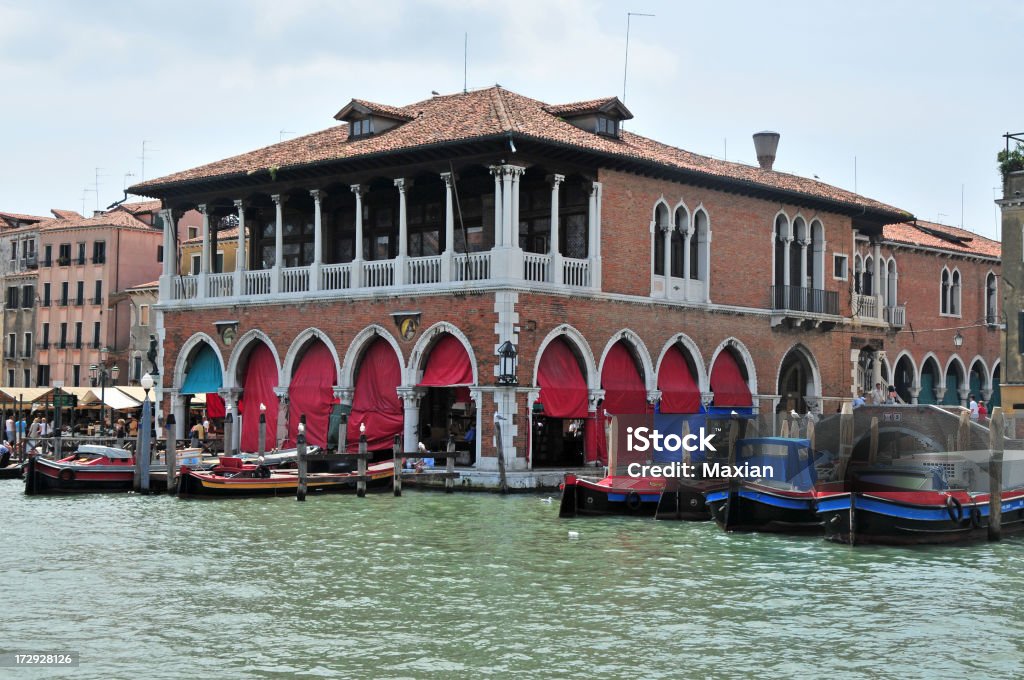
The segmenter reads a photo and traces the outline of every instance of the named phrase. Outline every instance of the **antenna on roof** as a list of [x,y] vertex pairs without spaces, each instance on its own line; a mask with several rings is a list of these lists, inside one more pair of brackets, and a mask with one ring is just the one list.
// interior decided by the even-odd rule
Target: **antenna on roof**
[[86,211],[85,202],[86,198],[86,194],[90,192],[94,192],[97,190],[86,187],[82,191],[82,208],[81,213],[84,217]]
[[127,181],[129,177],[133,177],[135,176],[133,172],[127,171],[129,172],[124,173],[123,184],[123,191],[127,192],[126,191],[127,185]]
[[960,228],[963,229],[964,227],[964,200],[965,184],[962,183],[961,188],[961,215]]
[[464,83],[463,92],[465,95],[468,91],[468,32],[464,32]]
[[279,132],[279,142],[283,141],[283,139],[284,135],[289,134],[294,134],[294,132],[292,131],[288,131],[282,128]]
[[96,210],[99,210],[99,197],[100,177],[105,177],[108,175],[101,175],[100,171],[104,169],[96,166],[95,171],[95,183],[94,183],[96,194]]
[[142,142],[142,153],[139,158],[141,161],[141,167],[140,182],[145,180],[145,172],[146,150],[146,145],[151,140],[147,140],[143,139]]
[[624,65],[623,92],[622,100],[625,104],[626,98],[628,67],[629,37],[630,29],[630,21],[632,16],[654,17],[654,14],[637,13],[633,12],[627,12],[627,26]]
[[857,163],[857,157],[855,154],[854,159],[854,194],[860,193],[858,192]]

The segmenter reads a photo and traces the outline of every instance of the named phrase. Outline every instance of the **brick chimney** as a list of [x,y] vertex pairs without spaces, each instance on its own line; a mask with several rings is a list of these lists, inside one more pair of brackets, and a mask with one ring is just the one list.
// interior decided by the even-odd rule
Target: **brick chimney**
[[768,170],[772,170],[780,137],[780,133],[768,131],[763,131],[754,134],[753,137],[757,159],[762,169]]

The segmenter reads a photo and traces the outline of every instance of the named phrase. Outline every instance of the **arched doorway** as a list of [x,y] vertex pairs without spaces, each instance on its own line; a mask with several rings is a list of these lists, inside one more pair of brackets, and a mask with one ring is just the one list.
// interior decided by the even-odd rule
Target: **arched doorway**
[[191,351],[188,357],[180,394],[185,399],[183,420],[178,426],[178,433],[188,433],[195,420],[200,419],[200,415],[193,416],[191,409],[205,407],[208,419],[222,419],[225,414],[225,405],[218,392],[223,386],[223,373],[220,360],[214,348],[206,342],[200,342]]
[[787,353],[782,362],[779,375],[778,390],[780,397],[779,409],[786,413],[794,411],[803,415],[810,410],[806,397],[818,396],[816,391],[814,370],[805,352],[795,348]]
[[658,388],[661,393],[658,412],[669,414],[695,414],[700,412],[702,407],[700,390],[697,375],[696,363],[682,345],[677,343],[665,353],[658,371]]
[[588,416],[588,390],[582,362],[572,344],[563,337],[558,337],[545,348],[539,360],[537,378],[540,394],[534,406],[535,413],[531,445],[531,459],[534,467],[572,466],[583,463],[585,420]]
[[936,388],[942,386],[941,377],[941,373],[937,362],[934,357],[928,357],[923,365],[921,370],[920,389],[918,400],[918,404],[934,404],[938,403]]
[[913,399],[911,390],[914,386],[914,382],[916,370],[911,359],[908,355],[903,355],[898,359],[894,372],[894,380],[893,385],[896,389],[897,393],[904,403],[908,404],[912,403]]
[[987,387],[987,370],[980,359],[974,361],[969,371],[968,384],[969,393],[974,399],[979,400],[984,398],[983,390]]
[[257,452],[259,448],[259,422],[261,413],[265,415],[266,424],[264,450],[269,451],[277,446],[277,433],[279,400],[273,389],[278,386],[279,372],[277,362],[271,349],[263,342],[257,340],[250,344],[244,357],[238,364],[236,380],[243,388],[242,397],[239,403],[239,412],[241,419],[241,428],[240,449],[245,452]]
[[1001,406],[1001,365],[997,364],[993,370],[992,379],[992,393],[990,399],[988,411],[991,413],[992,409],[998,406]]
[[[419,423],[420,440],[432,451],[445,450],[449,436],[454,439],[457,451],[468,451],[470,459],[464,462],[471,463],[475,455],[476,427],[476,410],[470,398],[469,386],[475,383],[472,366],[468,353],[460,340],[450,333],[443,333],[430,350],[419,387],[426,389],[420,402]],[[467,442],[467,432],[470,438]]]
[[[357,451],[362,427],[367,439],[368,451],[392,451],[394,436],[403,434],[404,410],[397,391],[401,383],[401,367],[394,349],[385,339],[377,337],[364,351],[358,364],[351,412],[348,422],[346,442],[349,451]],[[406,450],[416,444],[406,442]]]
[[945,386],[946,390],[942,402],[943,405],[962,405],[962,400],[959,392],[965,381],[963,367],[959,360],[955,359],[948,364],[945,380]]
[[734,348],[730,346],[725,346],[715,359],[710,374],[710,383],[711,389],[714,394],[712,412],[729,413],[733,411],[744,414],[751,414],[753,405],[752,396],[749,386],[749,377],[746,366]]
[[306,415],[306,439],[309,444],[322,447],[327,446],[327,436],[332,406],[336,401],[333,388],[337,381],[336,369],[333,355],[325,343],[316,337],[307,343],[295,364],[289,384],[288,442],[294,442],[297,434],[301,416]]

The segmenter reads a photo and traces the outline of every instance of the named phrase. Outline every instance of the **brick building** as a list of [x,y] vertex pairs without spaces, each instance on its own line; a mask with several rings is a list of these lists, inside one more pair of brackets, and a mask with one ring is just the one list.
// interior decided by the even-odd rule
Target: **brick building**
[[[958,229],[917,221],[904,211],[824,183],[772,170],[773,145],[758,149],[760,168],[699,156],[620,129],[631,113],[615,98],[551,106],[497,87],[394,107],[354,99],[335,116],[343,125],[138,185],[131,192],[162,199],[166,226],[194,208],[204,215],[197,273],[175,270],[176,258],[165,258],[160,284],[163,406],[183,422],[189,394],[217,392],[242,419],[241,444],[251,449],[261,410],[280,441],[293,437],[300,413],[307,416],[311,441],[322,441],[332,399],[351,408],[347,441],[353,446],[363,425],[373,446],[386,447],[396,434],[437,447],[449,433],[475,428],[471,446],[479,467],[494,468],[498,449],[512,468],[569,464],[601,458],[603,415],[657,408],[664,412],[831,410],[861,387],[893,382],[906,401],[962,404],[971,389],[992,398],[999,353],[993,280],[999,276],[999,244]],[[515,376],[501,373],[497,349],[508,341],[518,352]],[[213,258],[228,238],[238,266],[219,268]],[[168,227],[163,242],[170,249],[182,236]]]

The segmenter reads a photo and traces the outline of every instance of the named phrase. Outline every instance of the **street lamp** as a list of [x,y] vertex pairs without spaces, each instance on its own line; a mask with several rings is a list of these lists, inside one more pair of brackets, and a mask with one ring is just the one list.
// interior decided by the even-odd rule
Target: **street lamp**
[[958,329],[955,335],[954,334],[953,341],[954,347],[958,349],[962,347],[964,342],[964,338]]
[[107,354],[109,350],[106,346],[100,349],[101,364],[91,364],[89,368],[91,381],[91,385],[95,387],[98,381],[101,387],[101,409],[100,413],[101,429],[106,425],[105,414],[105,390],[107,379],[109,378],[116,382],[119,372],[119,368],[115,363],[112,367],[108,367],[106,363]]
[[515,347],[510,341],[506,340],[498,349],[499,361],[499,369],[498,384],[503,385],[515,385],[519,383],[516,376],[516,361],[517,353]]

